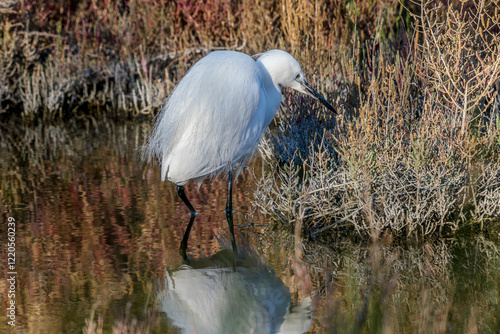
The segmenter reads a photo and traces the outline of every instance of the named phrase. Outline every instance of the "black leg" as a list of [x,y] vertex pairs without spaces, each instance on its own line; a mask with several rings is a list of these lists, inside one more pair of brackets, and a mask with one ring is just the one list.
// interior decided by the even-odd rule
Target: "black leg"
[[187,246],[188,241],[190,232],[197,213],[187,198],[184,187],[182,186],[177,186],[176,184],[176,187],[178,195],[183,201],[186,205],[190,211],[190,213],[191,217],[184,235],[180,245],[179,252],[185,262],[188,263],[189,261],[186,254]]
[[228,177],[229,178],[228,183],[228,194],[225,213],[229,228],[232,246],[234,252],[237,253],[237,251],[234,232],[233,221],[232,199],[232,191],[233,175],[233,171],[231,170]]

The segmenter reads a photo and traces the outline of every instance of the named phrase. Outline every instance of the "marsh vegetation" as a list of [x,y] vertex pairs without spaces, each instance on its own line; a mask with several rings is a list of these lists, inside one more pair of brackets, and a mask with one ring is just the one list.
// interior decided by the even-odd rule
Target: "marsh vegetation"
[[[157,167],[139,165],[135,151],[150,127],[153,116],[191,64],[207,53],[220,47],[253,54],[274,48],[285,49],[299,61],[312,84],[339,110],[337,117],[300,95],[287,91],[280,110],[259,149],[262,161],[255,161],[236,186],[239,224],[291,291],[293,301],[302,298],[304,282],[311,282],[316,313],[311,332],[487,332],[498,332],[500,185],[500,12],[500,2],[480,0],[460,1],[363,1],[359,0],[275,1],[141,1],[41,0],[36,1],[0,1],[0,151],[1,182],[0,203],[3,211],[24,221],[19,233],[24,272],[21,278],[26,292],[20,304],[26,328],[32,332],[58,324],[62,332],[77,329],[147,332],[170,327],[152,310],[152,279],[164,277],[165,268],[180,265],[173,258],[186,221],[172,187],[159,181]],[[209,208],[193,230],[197,256],[209,256],[218,250],[218,242],[202,226],[215,229],[225,225],[222,215],[225,187],[221,180],[202,186],[193,201]],[[306,275],[298,264],[307,265]],[[72,314],[81,315],[65,323]]]

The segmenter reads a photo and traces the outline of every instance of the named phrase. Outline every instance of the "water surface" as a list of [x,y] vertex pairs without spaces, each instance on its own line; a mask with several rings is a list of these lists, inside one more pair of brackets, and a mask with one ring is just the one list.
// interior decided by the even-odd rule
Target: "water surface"
[[[119,121],[84,117],[59,123],[24,126],[20,120],[11,119],[0,126],[0,170],[1,244],[6,242],[8,216],[16,219],[16,327],[9,327],[4,311],[1,316],[0,330],[23,333],[98,333],[120,328],[125,332],[177,333],[182,322],[165,306],[174,301],[165,302],[167,280],[210,275],[230,286],[220,300],[236,301],[210,314],[221,314],[246,304],[253,323],[264,326],[273,317],[284,323],[285,318],[295,317],[297,332],[306,325],[312,333],[347,332],[495,332],[499,331],[498,285],[500,281],[499,232],[492,227],[485,232],[460,233],[457,238],[401,246],[385,237],[373,244],[345,240],[323,241],[296,240],[289,228],[275,226],[255,211],[251,203],[256,181],[262,174],[262,162],[257,158],[237,181],[234,190],[235,221],[243,257],[236,259],[222,255],[228,232],[224,212],[227,189],[226,180],[220,178],[202,185],[190,184],[185,188],[190,200],[198,212],[189,242],[188,255],[194,261],[210,261],[186,269],[178,252],[179,243],[189,219],[188,210],[177,196],[173,184],[161,181],[158,166],[143,166],[138,159],[137,147],[150,127],[150,121]],[[0,280],[0,305],[8,305],[8,282]],[[187,283],[195,291],[217,290],[202,280]],[[250,298],[244,292],[251,289],[264,291],[268,299]],[[0,267],[2,274],[8,273],[7,260],[2,260]],[[7,259],[7,247],[0,249],[1,259]],[[216,274],[206,267],[225,268]]]

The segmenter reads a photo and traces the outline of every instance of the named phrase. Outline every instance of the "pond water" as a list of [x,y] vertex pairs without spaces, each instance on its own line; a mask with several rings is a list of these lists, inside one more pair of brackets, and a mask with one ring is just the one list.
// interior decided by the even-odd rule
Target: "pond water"
[[[224,212],[227,189],[226,180],[220,178],[200,186],[189,184],[186,188],[188,197],[198,212],[188,245],[189,266],[184,265],[177,249],[189,219],[188,210],[177,196],[173,183],[161,182],[159,166],[143,166],[138,159],[137,147],[150,127],[150,121],[120,121],[86,117],[65,122],[24,126],[21,120],[11,119],[0,126],[0,153],[1,261],[0,302],[2,306],[0,332],[25,333],[227,333],[294,332],[329,333],[490,332],[499,332],[500,232],[492,227],[484,232],[462,232],[454,239],[423,242],[402,246],[385,237],[370,244],[344,239],[329,243],[297,239],[287,228],[274,225],[256,212],[252,203],[256,180],[262,176],[263,164],[257,157],[236,182],[233,195],[234,218],[238,233],[239,254],[227,250],[228,230]],[[8,221],[15,225],[15,265],[9,268]],[[15,304],[15,327],[9,325],[8,307],[13,300]]]

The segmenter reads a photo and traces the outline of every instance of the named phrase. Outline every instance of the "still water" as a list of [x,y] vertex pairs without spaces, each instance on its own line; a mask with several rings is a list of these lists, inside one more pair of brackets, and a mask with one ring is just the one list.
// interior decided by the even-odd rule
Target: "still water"
[[[15,285],[6,279],[0,280],[0,332],[29,333],[271,333],[279,331],[289,333],[472,333],[495,333],[499,331],[500,233],[492,227],[484,232],[459,232],[457,238],[401,245],[387,238],[370,244],[344,238],[335,242],[297,240],[292,233],[260,216],[252,204],[253,190],[263,172],[263,164],[257,157],[235,184],[233,197],[240,252],[237,257],[226,249],[228,232],[225,218],[226,180],[218,179],[200,186],[192,184],[185,187],[190,200],[198,212],[188,245],[189,266],[184,265],[177,249],[189,219],[188,210],[176,195],[175,186],[160,180],[158,166],[142,166],[138,158],[137,147],[150,127],[150,121],[119,121],[85,117],[65,122],[24,126],[20,120],[11,119],[0,126],[0,194],[1,222],[0,277],[8,278],[15,271]],[[8,267],[8,218],[15,220],[15,268]],[[7,308],[15,301],[15,327],[10,326]]]

